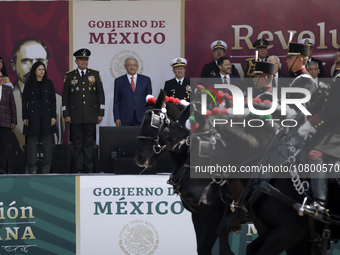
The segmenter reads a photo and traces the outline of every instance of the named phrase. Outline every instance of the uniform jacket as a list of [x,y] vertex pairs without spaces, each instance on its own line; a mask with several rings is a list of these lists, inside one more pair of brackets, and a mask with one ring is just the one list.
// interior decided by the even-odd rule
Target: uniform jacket
[[[307,105],[309,105],[313,104],[316,98],[316,91],[317,89],[316,84],[314,80],[306,70],[306,68],[302,68],[302,69],[295,73],[296,77],[290,84],[290,87],[295,87],[304,88],[310,91],[311,95],[311,98]],[[298,93],[287,93],[287,98],[302,98],[305,96]]]
[[11,87],[5,85],[1,85],[2,89],[2,94],[0,104],[0,126],[3,127],[10,128],[11,124],[17,124],[17,121],[16,108],[13,93],[13,91]]
[[105,97],[102,82],[99,71],[88,68],[83,79],[78,72],[78,69],[71,71],[66,73],[64,80],[64,84],[62,100],[62,106],[63,114],[64,118],[71,117],[72,124],[76,124],[97,123],[98,116],[104,116],[105,102]]
[[311,145],[311,149],[316,149],[330,155],[340,158],[340,93],[340,75],[338,75],[328,87],[327,92],[323,94],[319,97],[311,107],[310,111],[314,116],[308,120],[311,124],[317,131],[312,140]]
[[148,94],[152,94],[151,80],[148,76],[137,74],[137,83],[135,89],[135,93],[133,93],[127,74],[126,74],[115,79],[114,86],[114,104],[113,106],[114,120],[120,119],[123,124],[129,123],[133,120],[134,110],[136,111],[136,117],[139,122],[142,122],[144,115],[146,111],[145,104],[146,106],[146,97]]
[[[246,77],[251,78],[253,71],[254,73],[255,67],[255,58],[249,58],[247,59],[246,60],[246,65],[244,73],[244,77]],[[268,56],[263,60],[267,62]]]
[[[48,79],[43,82],[42,91],[38,93],[38,87],[26,82],[23,93],[22,98],[22,120],[29,119],[29,126],[24,125],[23,130],[23,134],[27,136],[37,136],[41,134],[49,135],[48,134],[56,133],[57,129],[56,125],[51,127],[51,118],[56,118],[56,99],[54,86],[51,80]],[[42,93],[40,99],[39,97],[39,93]]]
[[220,70],[215,61],[212,62],[205,65],[204,66],[201,73],[201,78],[204,78],[219,77]]
[[178,84],[176,78],[174,78],[165,82],[164,90],[167,96],[172,97],[178,98],[179,99],[183,99],[189,102],[190,100],[190,95],[191,89],[190,84],[190,80],[185,78],[183,80],[183,84],[179,85]]

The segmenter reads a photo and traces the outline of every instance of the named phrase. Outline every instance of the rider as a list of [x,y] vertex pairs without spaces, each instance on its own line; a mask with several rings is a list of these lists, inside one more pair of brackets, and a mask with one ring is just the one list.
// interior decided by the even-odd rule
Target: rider
[[271,63],[267,62],[263,62],[257,61],[255,63],[255,69],[253,73],[252,72],[254,87],[258,89],[259,93],[256,97],[260,98],[262,100],[260,101],[268,100],[272,102],[272,80],[274,76],[275,72],[275,65]]
[[[310,132],[315,133],[310,146],[311,149],[308,155],[308,162],[311,168],[313,167],[317,169],[324,169],[324,162],[333,157],[340,158],[340,99],[339,101],[340,93],[340,73],[333,78],[333,82],[329,86],[327,92],[320,96],[310,108],[310,112],[314,115],[299,128],[298,132],[301,136],[305,136]],[[327,182],[327,168],[326,171],[321,171],[318,173],[311,176],[311,187],[314,201],[306,206],[305,209],[316,215],[314,216],[322,217],[327,200],[328,183]]]
[[[286,62],[289,70],[293,72],[295,76],[294,80],[290,83],[289,87],[297,87],[304,88],[310,91],[311,95],[311,99],[308,104],[312,104],[315,100],[317,87],[315,82],[311,75],[310,75],[305,67],[309,57],[310,46],[307,44],[294,43],[290,43],[289,46]],[[294,93],[288,93],[286,98],[301,98],[301,95]]]

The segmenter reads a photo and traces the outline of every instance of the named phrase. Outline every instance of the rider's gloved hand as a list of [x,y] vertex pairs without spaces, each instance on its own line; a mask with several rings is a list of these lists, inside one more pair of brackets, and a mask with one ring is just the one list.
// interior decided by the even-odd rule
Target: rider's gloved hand
[[304,137],[305,136],[309,133],[314,133],[312,134],[316,133],[316,129],[311,125],[309,121],[306,121],[298,130],[299,135]]

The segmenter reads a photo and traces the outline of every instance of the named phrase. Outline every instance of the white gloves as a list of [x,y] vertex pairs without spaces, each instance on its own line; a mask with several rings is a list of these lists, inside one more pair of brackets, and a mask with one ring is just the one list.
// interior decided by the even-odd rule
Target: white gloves
[[311,133],[315,134],[317,130],[311,125],[309,121],[308,121],[304,123],[298,130],[299,135],[304,137],[305,136],[309,133]]

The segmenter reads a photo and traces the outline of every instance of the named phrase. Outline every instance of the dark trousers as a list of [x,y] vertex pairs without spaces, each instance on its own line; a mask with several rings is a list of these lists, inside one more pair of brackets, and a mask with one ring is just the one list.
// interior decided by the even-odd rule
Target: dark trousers
[[7,140],[10,130],[11,129],[4,127],[0,127],[0,170],[6,170],[7,161],[8,147],[8,138]]
[[87,124],[71,124],[71,135],[73,144],[74,162],[74,166],[75,172],[81,171],[82,172],[90,172],[94,170],[94,148],[96,137],[96,124],[92,123]]
[[[27,136],[27,165],[28,173],[33,174],[31,173],[36,173],[38,169],[37,164],[37,148],[38,136]],[[40,135],[41,140],[43,149],[43,165],[41,171],[42,174],[45,174],[50,173],[51,166],[52,150],[52,136],[51,134],[49,135]]]
[[122,126],[141,126],[141,122],[138,121],[136,115],[136,111],[134,111],[133,120],[131,122],[127,123],[122,123]]

